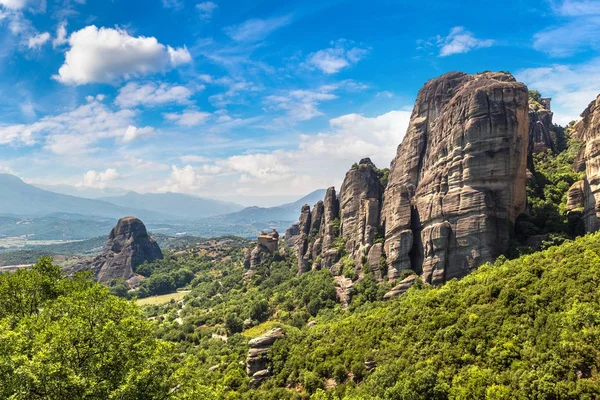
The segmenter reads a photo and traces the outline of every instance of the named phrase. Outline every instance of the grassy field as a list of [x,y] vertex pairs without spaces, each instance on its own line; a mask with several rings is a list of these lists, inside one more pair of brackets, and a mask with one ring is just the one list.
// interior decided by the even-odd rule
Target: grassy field
[[190,292],[188,291],[180,291],[180,292],[144,298],[137,300],[136,304],[139,306],[149,305],[153,305],[167,303],[173,299],[177,301],[181,300],[184,296]]

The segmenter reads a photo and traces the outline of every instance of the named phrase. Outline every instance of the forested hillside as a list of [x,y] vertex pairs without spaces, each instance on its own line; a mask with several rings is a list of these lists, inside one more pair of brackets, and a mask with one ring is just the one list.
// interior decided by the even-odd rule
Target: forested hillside
[[[329,271],[314,271],[295,278],[291,260],[269,262],[249,280],[240,279],[243,271],[209,266],[190,258],[191,265],[198,265],[192,292],[180,303],[146,307],[143,316],[133,303],[111,296],[106,289],[80,276],[75,279],[60,278],[60,270],[44,258],[33,270],[0,275],[0,323],[2,327],[0,367],[2,397],[23,398],[165,398],[168,392],[172,398],[322,399],[569,398],[596,398],[600,393],[598,382],[600,302],[598,290],[600,271],[600,234],[594,234],[515,260],[500,259],[493,265],[487,265],[465,278],[436,288],[419,283],[395,300],[383,303],[377,285],[368,276],[358,288],[350,309],[343,312],[335,300],[335,291]],[[270,352],[273,377],[259,388],[250,388],[244,370],[248,339],[276,325],[284,327],[286,338],[275,343]]]

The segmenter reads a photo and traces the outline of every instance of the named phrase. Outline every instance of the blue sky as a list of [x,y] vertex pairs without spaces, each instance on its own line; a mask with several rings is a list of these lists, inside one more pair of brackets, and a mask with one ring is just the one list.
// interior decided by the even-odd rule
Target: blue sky
[[553,99],[554,119],[561,124],[575,118],[600,92],[600,1],[583,0],[475,1],[351,1],[111,0],[0,0],[0,171],[13,173],[32,183],[72,185],[83,188],[121,187],[142,192],[172,191],[209,196],[301,195],[315,189],[339,184],[350,164],[368,155],[381,167],[389,165],[403,136],[418,89],[429,79],[453,70],[475,73],[485,70],[510,70],[518,79]]

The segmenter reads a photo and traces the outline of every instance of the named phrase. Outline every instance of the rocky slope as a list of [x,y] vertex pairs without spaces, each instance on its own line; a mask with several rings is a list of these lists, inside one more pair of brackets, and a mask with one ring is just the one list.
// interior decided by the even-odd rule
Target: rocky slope
[[582,217],[587,232],[594,232],[600,229],[600,94],[595,101],[591,102],[585,111],[581,114],[582,119],[576,123],[573,129],[572,137],[583,142],[584,146],[578,158],[579,159],[574,168],[586,172],[586,178],[583,180],[574,184],[569,190],[567,208],[570,210],[583,210]]
[[146,261],[151,262],[164,257],[159,246],[148,234],[145,226],[142,221],[134,217],[126,217],[119,220],[117,224],[111,231],[107,242],[103,252],[91,261],[75,266],[74,270],[92,269],[98,282],[107,283],[114,279],[121,278],[127,280],[130,286],[136,286],[137,281],[137,277],[134,273],[135,268]]
[[270,349],[276,341],[285,338],[285,334],[283,328],[274,328],[264,334],[249,341],[249,349],[246,361],[246,374],[251,378],[250,383],[251,386],[256,386],[271,375],[271,371],[270,367],[271,361],[268,355]]
[[[341,269],[343,264],[352,263],[358,272],[368,267],[378,279],[406,276],[403,271],[415,271],[426,283],[438,284],[455,277],[462,277],[478,266],[495,258],[507,249],[513,222],[525,208],[526,196],[525,189],[530,127],[527,87],[505,73],[487,73],[472,75],[461,73],[449,73],[428,82],[419,92],[406,135],[392,162],[388,181],[385,171],[377,169],[369,159],[363,159],[348,172],[337,196],[334,188],[329,189],[322,206],[318,204],[313,213],[307,205],[302,210],[296,242],[299,274],[320,267]],[[323,215],[313,224],[313,215],[319,215]]]

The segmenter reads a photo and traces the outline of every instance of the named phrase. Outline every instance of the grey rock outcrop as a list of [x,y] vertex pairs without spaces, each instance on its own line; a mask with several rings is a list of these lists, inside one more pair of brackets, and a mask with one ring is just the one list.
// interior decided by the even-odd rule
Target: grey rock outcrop
[[406,292],[409,288],[415,284],[418,277],[414,273],[404,279],[397,285],[384,295],[384,301],[398,296]]
[[[314,268],[331,268],[339,272],[341,249],[353,261],[360,279],[365,264],[378,280],[398,278],[403,270],[413,270],[425,283],[438,284],[453,278],[464,276],[483,263],[493,260],[507,250],[515,218],[525,209],[526,197],[527,162],[530,142],[552,144],[546,129],[551,123],[551,110],[536,110],[536,117],[543,126],[531,125],[527,87],[506,73],[485,73],[479,74],[449,73],[428,82],[419,92],[407,132],[388,173],[376,168],[367,157],[349,170],[337,196],[334,188],[329,189],[323,203],[322,219],[318,222],[310,221],[322,213],[306,206],[302,209],[297,243],[298,271],[302,273]],[[320,225],[318,236],[310,237],[311,226]],[[404,289],[409,279],[396,292]]]
[[74,268],[76,270],[91,269],[94,273],[98,282],[107,283],[115,279],[121,278],[126,280],[133,288],[139,281],[134,272],[139,265],[147,261],[150,262],[163,258],[163,255],[158,244],[148,235],[146,228],[142,221],[134,217],[126,217],[119,220],[117,224],[111,231],[107,242],[105,248],[102,253],[90,262],[80,264]]
[[380,181],[380,176],[375,166],[368,157],[360,161],[358,165],[349,170],[340,189],[339,201],[340,207],[340,233],[345,242],[346,251],[357,266],[361,265],[361,257],[367,254],[370,247],[374,241],[378,232],[381,203],[384,189]]
[[262,263],[267,255],[276,253],[278,249],[279,239],[279,234],[274,228],[271,233],[265,233],[258,236],[257,243],[255,247],[246,251],[244,266],[246,269],[253,270],[254,268]]
[[299,231],[296,243],[296,250],[298,266],[298,275],[306,272],[311,269],[311,253],[310,249],[309,236],[311,225],[311,211],[309,205],[304,205],[301,210],[301,214],[298,225],[299,225]]
[[271,373],[270,366],[270,360],[268,356],[268,352],[275,341],[285,338],[285,334],[283,328],[275,328],[260,336],[249,341],[249,349],[246,361],[246,373],[251,378],[250,385],[253,386],[257,386],[263,381],[269,377]]
[[528,94],[526,86],[518,82],[508,73],[487,73],[475,75],[460,73],[450,73],[430,81],[419,92],[407,133],[392,164],[384,199],[382,222],[385,227],[385,249],[388,265],[388,276],[394,279],[401,270],[411,269],[421,275],[424,282],[438,284],[455,277],[462,277],[478,266],[495,258],[508,248],[511,226],[525,207],[526,164],[528,149]]
[[587,232],[594,232],[600,230],[600,94],[586,109],[581,115],[582,119],[574,125],[572,136],[585,144],[579,158],[578,165],[580,168],[584,166],[586,174],[586,178],[582,181],[575,184],[569,189],[568,197],[569,199],[567,208],[571,210],[583,208],[582,218]]

